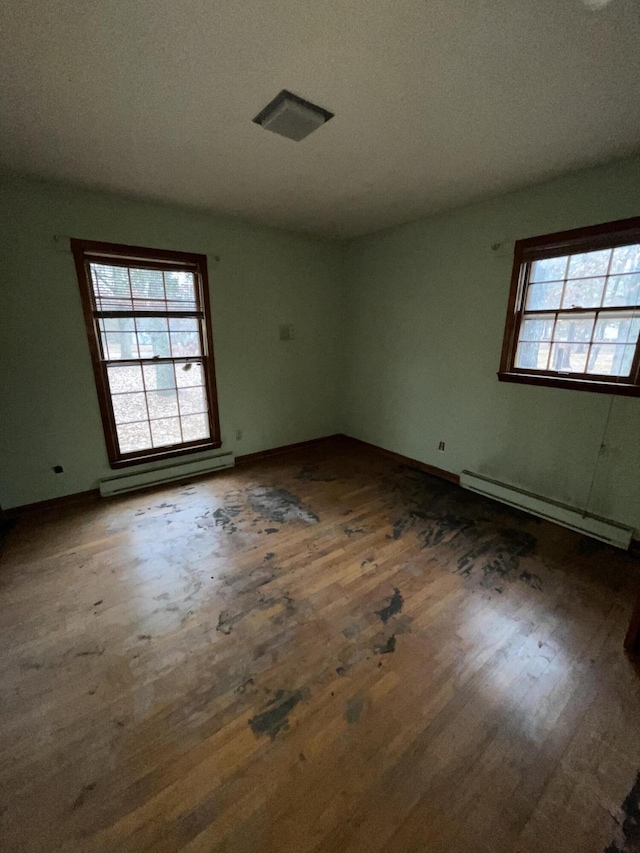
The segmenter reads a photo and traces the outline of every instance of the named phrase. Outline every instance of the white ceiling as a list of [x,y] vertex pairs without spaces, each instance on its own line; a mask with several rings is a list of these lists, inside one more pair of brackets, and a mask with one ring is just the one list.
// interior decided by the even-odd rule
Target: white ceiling
[[[0,24],[0,162],[12,169],[123,193],[192,205],[292,229],[341,236],[364,233],[637,150],[640,145],[640,3],[636,0],[615,0],[597,12],[577,0],[221,0],[3,0]],[[335,118],[299,144],[266,131],[251,119],[284,87],[335,113]]]

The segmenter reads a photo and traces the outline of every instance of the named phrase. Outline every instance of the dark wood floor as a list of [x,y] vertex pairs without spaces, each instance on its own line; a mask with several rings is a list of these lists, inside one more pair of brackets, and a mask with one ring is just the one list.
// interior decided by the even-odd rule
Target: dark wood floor
[[519,514],[365,450],[339,444],[270,459],[186,485],[24,517],[7,536],[0,574],[0,785],[0,846],[3,851],[143,851],[435,853],[596,853],[640,850],[640,671],[621,649],[639,577],[634,558],[546,523]]

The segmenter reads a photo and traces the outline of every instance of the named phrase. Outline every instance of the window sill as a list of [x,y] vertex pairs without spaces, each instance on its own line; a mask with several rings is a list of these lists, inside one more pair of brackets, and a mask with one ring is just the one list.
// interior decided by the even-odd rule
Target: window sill
[[630,384],[619,382],[608,382],[559,377],[534,374],[507,372],[502,371],[497,374],[499,381],[559,388],[600,393],[604,393],[627,396],[640,396],[640,385]]
[[134,457],[128,457],[119,459],[111,460],[109,465],[113,469],[118,469],[135,465],[141,465],[147,463],[162,461],[186,455],[204,452],[222,447],[222,441],[208,441],[205,443],[200,443],[187,446],[174,447],[165,451],[146,453],[140,454]]

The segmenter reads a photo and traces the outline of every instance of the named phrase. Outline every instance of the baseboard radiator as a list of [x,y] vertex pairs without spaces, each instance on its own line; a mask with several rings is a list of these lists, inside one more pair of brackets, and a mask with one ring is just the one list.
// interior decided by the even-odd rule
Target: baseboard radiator
[[632,538],[633,530],[608,519],[583,512],[573,507],[466,470],[460,475],[460,485],[466,489],[535,515],[622,549],[628,549]]
[[218,470],[233,467],[235,463],[235,456],[230,452],[194,461],[181,462],[140,472],[122,475],[104,479],[99,484],[100,495],[104,497],[111,496],[177,480]]

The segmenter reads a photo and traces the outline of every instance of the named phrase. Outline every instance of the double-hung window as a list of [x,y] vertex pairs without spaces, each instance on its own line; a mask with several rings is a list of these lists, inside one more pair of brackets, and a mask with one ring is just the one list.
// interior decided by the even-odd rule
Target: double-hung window
[[206,256],[78,240],[71,240],[78,275],[109,459],[112,468],[220,446],[207,276]]
[[640,396],[640,217],[586,228],[522,240],[516,243],[510,297],[499,376],[501,380]]

